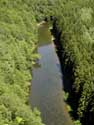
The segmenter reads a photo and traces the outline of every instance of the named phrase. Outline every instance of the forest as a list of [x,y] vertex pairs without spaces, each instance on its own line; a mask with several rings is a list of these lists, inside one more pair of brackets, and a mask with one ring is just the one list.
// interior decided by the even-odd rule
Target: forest
[[94,7],[94,0],[83,0],[85,1],[79,0],[0,0],[0,125],[43,125],[42,121],[40,117],[40,113],[36,108],[33,112],[32,109],[29,105],[29,89],[32,79],[32,68],[35,63],[36,59],[39,58],[39,54],[35,52],[37,47],[38,37],[37,29],[38,31],[37,23],[45,19],[49,22],[52,17],[54,37],[56,38],[62,49],[61,57],[63,64],[63,72],[68,78],[70,82],[70,90],[65,89],[65,92],[68,92],[69,94],[67,101],[72,108],[71,114],[73,115],[73,119],[80,121],[82,125],[94,125],[94,65]]
[[31,83],[32,77],[31,73],[32,67],[36,58],[39,58],[39,55],[34,52],[36,48],[37,38],[37,24],[32,9],[32,7],[28,7],[30,6],[22,0],[0,0],[0,125],[43,125],[41,122],[41,118],[39,117],[40,113],[37,109],[34,109],[34,111],[32,111],[29,105],[29,88]]

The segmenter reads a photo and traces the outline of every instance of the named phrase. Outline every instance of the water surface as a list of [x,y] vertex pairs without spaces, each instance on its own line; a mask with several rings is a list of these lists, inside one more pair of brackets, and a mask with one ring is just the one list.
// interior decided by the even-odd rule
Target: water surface
[[62,77],[60,68],[60,64],[58,58],[56,54],[54,45],[51,39],[51,33],[50,33],[48,24],[45,23],[39,27],[39,45],[38,52],[40,53],[41,57],[38,63],[38,66],[33,69],[33,77],[31,89],[31,95],[30,100],[31,98],[31,104],[33,107],[37,107],[41,112],[41,114],[43,121],[46,125],[72,125],[72,121],[67,111],[65,103],[63,99],[62,82]]

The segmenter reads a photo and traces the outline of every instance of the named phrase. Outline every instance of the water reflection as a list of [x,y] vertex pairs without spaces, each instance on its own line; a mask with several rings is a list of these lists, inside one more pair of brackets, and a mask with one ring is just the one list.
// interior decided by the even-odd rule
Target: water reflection
[[39,46],[38,51],[41,55],[41,57],[37,64],[38,67],[33,69],[33,77],[31,91],[31,102],[33,107],[37,107],[41,112],[41,114],[43,121],[46,125],[72,125],[72,122],[68,113],[66,109],[66,108],[65,104],[63,100],[62,83],[61,72],[60,68],[60,64],[54,48],[54,44],[51,41],[51,34],[50,32],[47,24],[40,26],[39,31],[39,41],[40,48]]

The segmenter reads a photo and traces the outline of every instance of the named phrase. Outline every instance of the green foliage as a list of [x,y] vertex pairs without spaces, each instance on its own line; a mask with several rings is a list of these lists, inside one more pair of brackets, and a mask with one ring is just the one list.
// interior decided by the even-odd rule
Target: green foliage
[[[37,46],[36,47],[37,41],[37,24],[35,20],[40,21],[46,18],[49,21],[52,15],[53,18],[54,16],[55,26],[57,29],[57,35],[59,31],[61,34],[59,38],[63,48],[63,55],[64,67],[65,71],[70,65],[71,73],[73,74],[70,74],[73,80],[72,87],[73,91],[79,96],[78,100],[77,111],[79,119],[85,118],[89,122],[93,121],[93,125],[94,123],[93,117],[94,111],[94,4],[93,0],[83,0],[85,1],[79,0],[0,0],[0,125],[16,125],[20,124],[25,125],[41,125],[41,121],[39,117],[40,114],[36,111],[32,112],[27,104],[27,98],[28,96],[30,83],[29,82],[32,78],[31,73],[32,67],[35,63],[36,58],[39,58],[39,55],[35,53]],[[80,124],[80,122],[76,120],[75,124]],[[65,100],[69,97],[65,94]],[[90,114],[90,120],[88,118]]]
[[43,125],[41,120],[40,117],[40,113],[33,112],[27,104],[28,101],[29,91],[30,82],[32,78],[31,73],[32,67],[36,59],[39,58],[39,55],[35,53],[37,40],[37,25],[32,6],[30,6],[23,0],[0,0],[0,125]]
[[80,121],[78,120],[77,119],[74,123],[74,125],[81,125]]
[[67,101],[68,97],[69,97],[69,93],[64,91],[63,92],[63,96],[65,101]]
[[[63,59],[65,67],[65,72],[67,67],[71,69],[71,73],[73,74],[70,74],[73,80],[72,86],[72,91],[76,92],[75,93],[75,95],[79,95],[78,104],[77,108],[79,119],[87,119],[85,120],[89,123],[84,123],[87,124],[94,123],[93,117],[94,117],[92,114],[94,114],[94,109],[93,111],[94,103],[94,53],[93,55],[94,49],[94,40],[93,36],[94,20],[94,2],[89,0],[82,1],[80,0],[75,0],[77,1],[71,0],[60,0],[59,2],[61,3],[59,7],[57,5],[55,6],[59,9],[56,10],[54,10],[56,19],[56,23],[55,23],[57,30],[57,32],[61,31],[60,42],[62,43],[63,51]],[[90,119],[87,118],[90,117]]]

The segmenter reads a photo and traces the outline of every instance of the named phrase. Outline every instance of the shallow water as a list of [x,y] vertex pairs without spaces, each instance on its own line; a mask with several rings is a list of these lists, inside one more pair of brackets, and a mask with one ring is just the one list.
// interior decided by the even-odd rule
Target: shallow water
[[73,125],[72,122],[72,121],[67,111],[67,109],[65,103],[63,99],[62,82],[62,76],[60,68],[60,64],[58,58],[56,54],[54,45],[52,41],[51,40],[51,33],[50,33],[48,24],[45,23],[39,27],[39,45],[38,52],[40,53],[41,57],[39,61],[38,60],[38,64],[33,70],[33,77],[31,89],[31,97],[30,95],[31,104],[33,107],[37,107],[41,112],[41,114],[43,121],[46,125]]

